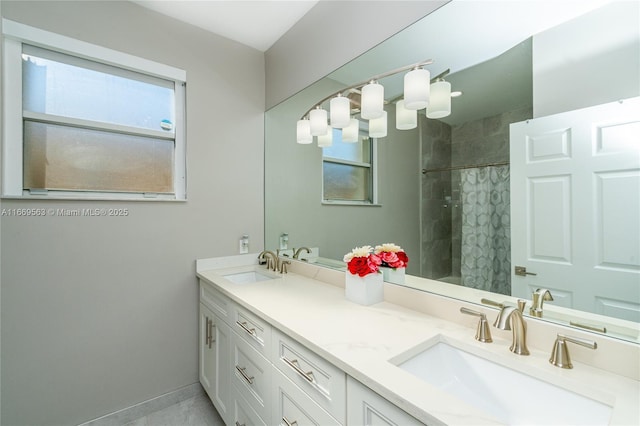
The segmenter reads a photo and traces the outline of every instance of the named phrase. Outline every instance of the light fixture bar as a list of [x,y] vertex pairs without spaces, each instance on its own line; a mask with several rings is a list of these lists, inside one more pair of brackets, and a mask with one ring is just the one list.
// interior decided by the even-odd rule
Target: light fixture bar
[[[347,93],[354,89],[359,89],[368,84],[373,80],[374,81],[400,73],[418,67],[429,65],[433,63],[433,59],[428,59],[423,61],[395,69],[372,77],[364,81],[347,87],[337,91],[315,103],[313,107],[308,110],[299,118],[302,119],[310,113],[316,106],[321,105],[332,98],[340,94]],[[440,77],[449,73],[449,69],[435,77]]]

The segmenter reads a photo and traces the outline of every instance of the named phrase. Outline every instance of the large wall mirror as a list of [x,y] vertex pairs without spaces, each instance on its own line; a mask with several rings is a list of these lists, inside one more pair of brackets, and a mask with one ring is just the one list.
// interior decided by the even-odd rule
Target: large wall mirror
[[[591,328],[611,336],[640,343],[640,133],[638,97],[640,93],[640,42],[639,1],[458,1],[454,0],[267,112],[265,154],[265,248],[279,249],[281,234],[288,234],[288,247],[317,247],[320,264],[342,268],[341,258],[354,247],[392,242],[403,247],[410,257],[407,273],[426,278],[419,288],[478,303],[483,296],[502,303],[513,303],[518,298],[531,300],[531,289],[551,287],[554,298],[542,319]],[[297,145],[295,122],[320,99],[357,82],[424,59],[434,60],[427,68],[433,76],[449,69],[446,79],[461,96],[452,99],[452,113],[443,119],[428,119],[421,110],[415,130],[396,130],[393,100],[402,96],[403,74],[380,80],[384,87],[390,126],[386,137],[375,140],[377,204],[360,206],[322,202],[322,149],[315,145]],[[609,162],[615,171],[603,177],[591,171],[598,193],[588,195],[604,209],[594,212],[593,204],[580,204],[576,198],[568,199],[566,180],[549,178],[530,180],[524,169],[534,154],[548,157],[576,154],[580,138],[561,132],[575,125],[617,137]],[[586,256],[601,259],[600,266],[576,275],[557,266],[580,264]],[[602,128],[593,124],[607,114],[625,125]],[[514,137],[522,137],[529,152],[509,152]],[[489,222],[487,230],[468,230],[470,223]],[[537,274],[515,275],[515,265]],[[596,240],[570,239],[585,234],[593,235]],[[601,275],[600,270],[616,271],[620,276]],[[538,135],[532,138],[528,127],[535,127]],[[524,204],[536,194],[537,204]],[[578,219],[562,219],[571,211]],[[549,247],[565,246],[559,254]],[[583,221],[580,217],[595,217],[594,221]],[[528,158],[515,165],[517,157]]]

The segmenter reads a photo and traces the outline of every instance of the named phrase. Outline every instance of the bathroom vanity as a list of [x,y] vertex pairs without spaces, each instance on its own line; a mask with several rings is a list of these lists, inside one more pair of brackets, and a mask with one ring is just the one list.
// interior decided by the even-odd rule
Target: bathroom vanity
[[[609,344],[620,359],[638,360],[638,345],[597,337],[600,355],[595,357],[585,349],[571,346],[574,368],[567,370],[552,366],[548,361],[558,327],[528,320],[531,356],[520,356],[510,352],[511,334],[492,327],[493,343],[482,343],[474,339],[475,318],[460,314],[459,308],[481,309],[492,322],[497,310],[385,283],[385,302],[366,307],[349,302],[344,297],[344,273],[294,261],[284,275],[257,265],[257,254],[198,260],[197,270],[200,286],[200,381],[227,425],[320,424],[324,425],[415,424],[639,424],[640,383],[634,366],[616,374],[601,366]],[[410,309],[404,306],[421,299],[426,309]],[[454,374],[464,386],[458,387],[446,381]],[[485,383],[489,392],[472,387],[475,382]],[[544,402],[552,394],[553,401]]]

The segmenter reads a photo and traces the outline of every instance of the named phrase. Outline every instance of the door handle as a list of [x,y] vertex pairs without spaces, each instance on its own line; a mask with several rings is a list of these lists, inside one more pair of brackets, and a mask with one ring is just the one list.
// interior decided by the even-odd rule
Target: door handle
[[515,275],[522,276],[530,275],[534,276],[538,275],[536,273],[528,272],[527,273],[526,267],[520,266],[515,266]]

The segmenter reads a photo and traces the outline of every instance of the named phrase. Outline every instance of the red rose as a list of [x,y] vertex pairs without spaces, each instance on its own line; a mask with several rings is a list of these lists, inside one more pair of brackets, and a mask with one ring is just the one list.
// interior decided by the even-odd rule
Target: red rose
[[399,251],[401,252],[397,252],[396,254],[399,260],[403,263],[402,267],[406,267],[406,264],[407,266],[409,260],[408,257],[404,251]]
[[380,258],[375,255],[370,255],[367,257],[355,257],[351,259],[348,264],[348,269],[350,273],[363,277],[371,273],[376,273],[381,262]]
[[368,264],[368,261],[366,257],[354,257],[348,264],[348,268],[350,272],[355,275],[364,276],[370,272]]

